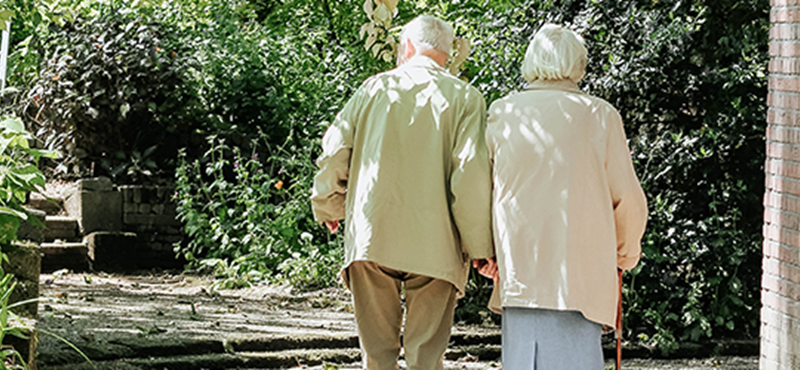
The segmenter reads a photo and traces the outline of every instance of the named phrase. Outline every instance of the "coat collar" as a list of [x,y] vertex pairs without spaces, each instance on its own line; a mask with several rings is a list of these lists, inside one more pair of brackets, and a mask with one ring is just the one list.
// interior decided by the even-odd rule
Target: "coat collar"
[[525,90],[559,90],[579,93],[583,93],[576,83],[569,79],[564,79],[560,80],[536,80],[528,84],[525,88]]
[[404,63],[400,68],[411,68],[416,67],[431,68],[439,70],[445,70],[438,63],[431,58],[427,56],[423,55],[415,55]]

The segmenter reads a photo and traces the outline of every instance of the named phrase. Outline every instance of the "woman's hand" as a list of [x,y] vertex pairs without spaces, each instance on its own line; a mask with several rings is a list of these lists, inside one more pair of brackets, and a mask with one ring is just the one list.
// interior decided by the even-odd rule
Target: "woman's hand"
[[338,220],[336,221],[327,221],[326,220],[325,225],[331,233],[335,233],[338,231],[339,227],[339,222]]
[[479,274],[487,278],[492,279],[495,284],[499,284],[499,272],[497,263],[495,257],[491,257],[486,259],[474,259],[472,264],[474,268],[476,268]]

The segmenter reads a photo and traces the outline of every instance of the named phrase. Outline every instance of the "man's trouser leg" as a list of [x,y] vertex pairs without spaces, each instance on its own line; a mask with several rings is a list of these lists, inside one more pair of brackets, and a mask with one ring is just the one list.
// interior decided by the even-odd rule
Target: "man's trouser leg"
[[348,268],[349,285],[354,298],[355,312],[361,346],[365,356],[364,365],[368,370],[396,369],[400,346],[400,328],[402,324],[402,310],[400,298],[401,281],[405,286],[407,314],[403,338],[406,362],[409,370],[427,370],[442,369],[443,356],[448,344],[456,302],[456,288],[450,283],[442,280],[407,273],[383,267],[371,262],[362,261],[351,264]]
[[402,310],[400,294],[401,280],[391,276],[380,266],[374,263],[365,261],[359,261],[351,264],[347,271],[350,289],[353,295],[356,320],[360,344],[362,349],[364,368],[371,370],[393,370],[398,368],[397,362],[401,348],[400,333],[402,322]]
[[443,357],[449,341],[456,302],[456,288],[450,283],[446,281],[429,277],[410,274],[405,283],[406,304],[407,310],[404,334],[405,357],[409,370],[441,370],[443,366]]

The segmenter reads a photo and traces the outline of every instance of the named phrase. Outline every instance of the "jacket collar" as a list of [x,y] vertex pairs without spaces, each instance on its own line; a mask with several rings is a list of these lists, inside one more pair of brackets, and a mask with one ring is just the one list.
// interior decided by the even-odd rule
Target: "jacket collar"
[[404,63],[400,68],[413,68],[415,67],[430,68],[438,70],[445,70],[440,65],[431,58],[427,56],[423,55],[415,55]]
[[583,93],[576,83],[569,79],[564,79],[560,80],[536,80],[528,84],[525,88],[525,90],[559,90],[579,93]]

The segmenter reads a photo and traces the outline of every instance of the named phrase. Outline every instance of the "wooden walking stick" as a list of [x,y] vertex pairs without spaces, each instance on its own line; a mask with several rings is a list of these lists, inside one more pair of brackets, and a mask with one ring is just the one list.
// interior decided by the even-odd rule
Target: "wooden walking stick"
[[622,280],[623,270],[619,269],[618,273],[619,291],[617,313],[616,332],[616,348],[617,352],[616,361],[616,370],[621,370],[621,365],[622,349],[621,345],[622,335]]

